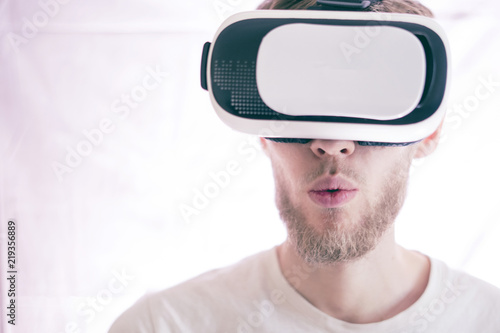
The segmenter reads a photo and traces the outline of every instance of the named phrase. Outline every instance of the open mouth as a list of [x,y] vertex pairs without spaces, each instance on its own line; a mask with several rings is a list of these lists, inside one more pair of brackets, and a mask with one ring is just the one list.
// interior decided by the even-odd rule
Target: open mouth
[[318,205],[325,208],[333,208],[342,206],[352,200],[357,195],[358,189],[349,182],[339,177],[328,177],[320,180],[314,184],[308,193],[311,200]]
[[339,207],[345,204],[353,199],[357,195],[357,190],[352,189],[348,190],[338,189],[326,189],[324,190],[314,190],[309,192],[309,196],[313,202],[325,208],[332,208]]
[[341,191],[345,191],[346,190],[338,189],[322,189],[320,190],[314,190],[310,191],[319,194],[323,194],[328,195],[326,194],[336,193]]
[[317,195],[330,196],[330,195],[342,192],[346,192],[350,190],[336,189],[326,189],[322,190],[313,190],[309,192]]

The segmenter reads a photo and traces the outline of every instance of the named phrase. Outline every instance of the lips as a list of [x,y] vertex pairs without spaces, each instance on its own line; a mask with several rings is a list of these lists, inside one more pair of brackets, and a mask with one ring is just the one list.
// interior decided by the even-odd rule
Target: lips
[[358,191],[351,183],[338,176],[323,178],[316,182],[309,191],[308,194],[311,200],[315,203],[325,208],[336,208],[345,205],[355,197]]

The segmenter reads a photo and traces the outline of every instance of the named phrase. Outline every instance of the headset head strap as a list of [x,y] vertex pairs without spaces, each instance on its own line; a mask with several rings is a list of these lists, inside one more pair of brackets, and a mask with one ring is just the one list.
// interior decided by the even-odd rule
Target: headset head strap
[[315,6],[308,8],[314,10],[335,10],[356,11],[360,11],[364,10],[373,4],[382,0],[343,0],[345,1],[337,0],[317,0]]

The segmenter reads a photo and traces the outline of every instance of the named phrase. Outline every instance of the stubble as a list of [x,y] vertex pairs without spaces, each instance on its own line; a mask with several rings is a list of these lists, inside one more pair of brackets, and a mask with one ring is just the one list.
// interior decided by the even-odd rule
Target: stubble
[[[274,170],[276,183],[276,201],[279,212],[288,232],[288,240],[301,258],[307,263],[315,265],[329,265],[337,263],[354,261],[361,258],[374,249],[387,230],[393,223],[403,204],[406,194],[409,163],[404,163],[396,166],[384,175],[384,184],[377,196],[367,203],[356,216],[360,216],[359,221],[351,221],[347,224],[341,217],[345,217],[350,207],[346,206],[338,208],[325,208],[321,215],[321,221],[310,221],[299,204],[293,202],[283,176],[278,170]],[[358,182],[363,182],[362,178],[351,170],[346,169],[342,172],[352,178],[357,178]],[[309,181],[322,174],[323,170],[317,170],[304,177]]]

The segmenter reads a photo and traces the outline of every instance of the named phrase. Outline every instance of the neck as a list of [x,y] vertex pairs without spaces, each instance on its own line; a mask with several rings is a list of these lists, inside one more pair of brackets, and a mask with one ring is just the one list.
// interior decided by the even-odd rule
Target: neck
[[394,239],[394,231],[392,227],[383,237],[376,248],[359,260],[345,263],[334,263],[330,265],[314,266],[306,263],[299,257],[290,243],[286,242],[280,245],[278,249],[278,257],[281,269],[285,277],[294,288],[314,306],[325,313],[335,318],[348,322],[361,324],[381,321],[392,317],[403,311],[413,304],[423,293],[427,284],[430,271],[430,263],[427,257],[415,252],[409,251],[397,245]]

